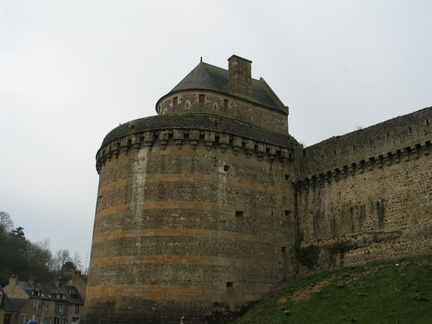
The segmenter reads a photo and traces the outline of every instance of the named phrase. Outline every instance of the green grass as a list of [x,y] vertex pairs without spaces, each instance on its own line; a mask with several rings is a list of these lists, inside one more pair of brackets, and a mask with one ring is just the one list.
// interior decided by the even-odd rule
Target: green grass
[[291,285],[281,288],[274,292],[258,303],[242,317],[232,322],[236,324],[299,323],[309,324],[359,323],[383,324],[432,323],[432,256],[427,257],[413,258],[359,267],[348,268],[332,271],[327,271],[301,278]]

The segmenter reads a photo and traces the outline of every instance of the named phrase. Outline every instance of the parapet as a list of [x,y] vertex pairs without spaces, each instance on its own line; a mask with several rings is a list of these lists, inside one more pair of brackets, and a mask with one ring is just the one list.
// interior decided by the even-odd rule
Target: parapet
[[123,153],[127,153],[132,149],[138,149],[143,146],[151,147],[158,144],[164,149],[169,142],[180,148],[186,142],[195,147],[199,144],[203,144],[209,149],[217,147],[224,151],[229,148],[233,149],[234,153],[243,152],[249,157],[255,155],[261,159],[265,156],[272,161],[277,157],[283,162],[294,159],[294,150],[299,144],[290,135],[284,135],[233,120],[206,115],[198,115],[188,114],[186,115],[162,115],[138,119],[121,125],[110,132],[105,138],[96,156],[98,172],[106,160]]
[[385,164],[405,158],[405,156],[416,156],[417,151],[429,150],[432,139],[432,107],[428,107],[410,114],[400,116],[364,129],[361,129],[342,136],[336,136],[304,149],[302,159],[299,179],[325,174],[329,171],[351,169],[353,165],[369,165],[373,162],[378,164],[383,163]]

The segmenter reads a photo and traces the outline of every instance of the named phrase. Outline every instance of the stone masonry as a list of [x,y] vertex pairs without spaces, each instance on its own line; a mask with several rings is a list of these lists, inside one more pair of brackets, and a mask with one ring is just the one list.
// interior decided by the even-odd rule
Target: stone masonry
[[[288,134],[288,110],[263,79],[251,79],[251,62],[235,55],[229,58],[229,71],[201,62],[173,89],[156,103],[157,116],[135,120],[117,127],[106,136],[96,156],[96,168],[100,175],[84,323],[222,323],[273,289],[284,279],[291,280],[308,269],[317,269],[432,252],[432,180],[431,139],[432,107],[305,148]],[[318,252],[316,260],[306,262],[299,257],[301,250],[310,247]]]

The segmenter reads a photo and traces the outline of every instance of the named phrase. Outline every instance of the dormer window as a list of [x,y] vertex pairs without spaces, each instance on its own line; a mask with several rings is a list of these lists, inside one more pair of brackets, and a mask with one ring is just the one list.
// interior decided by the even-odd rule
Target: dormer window
[[199,103],[205,103],[205,95],[204,94],[200,94],[199,97]]

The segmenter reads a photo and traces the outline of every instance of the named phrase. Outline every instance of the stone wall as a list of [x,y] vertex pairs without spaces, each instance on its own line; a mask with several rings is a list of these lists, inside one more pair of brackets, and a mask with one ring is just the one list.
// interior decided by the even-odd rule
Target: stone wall
[[[399,117],[366,129],[328,140],[305,149],[303,157],[302,179],[297,182],[298,222],[304,234],[303,247],[314,244],[322,247],[321,256],[322,266],[351,265],[371,261],[395,258],[406,256],[432,253],[432,149],[431,145],[432,133],[432,108],[427,108],[409,115]],[[345,243],[345,251],[337,250]]]
[[[122,126],[108,135],[97,155],[100,178],[86,304],[86,322],[91,323],[102,317],[106,323],[136,323],[143,319],[153,323],[179,323],[182,316],[187,323],[216,320],[233,312],[237,312],[248,303],[259,299],[284,279],[293,275],[293,254],[294,230],[293,224],[294,190],[292,183],[293,146],[285,147],[251,138],[260,138],[253,130],[238,123],[235,134],[199,129],[156,128],[150,117],[151,131],[147,130],[145,119]],[[239,136],[249,133],[251,137]]]
[[[179,93],[175,93],[165,97],[159,104],[157,108],[158,114],[163,115],[178,115],[188,113],[196,113],[211,114],[215,116],[219,116],[245,122],[250,124],[254,127],[259,127],[285,134],[288,132],[287,111],[285,113],[277,110],[255,104],[251,104],[248,100],[228,95],[223,95],[217,92],[207,91],[198,91],[183,91]],[[205,102],[200,102],[200,96],[205,96],[201,98]]]

